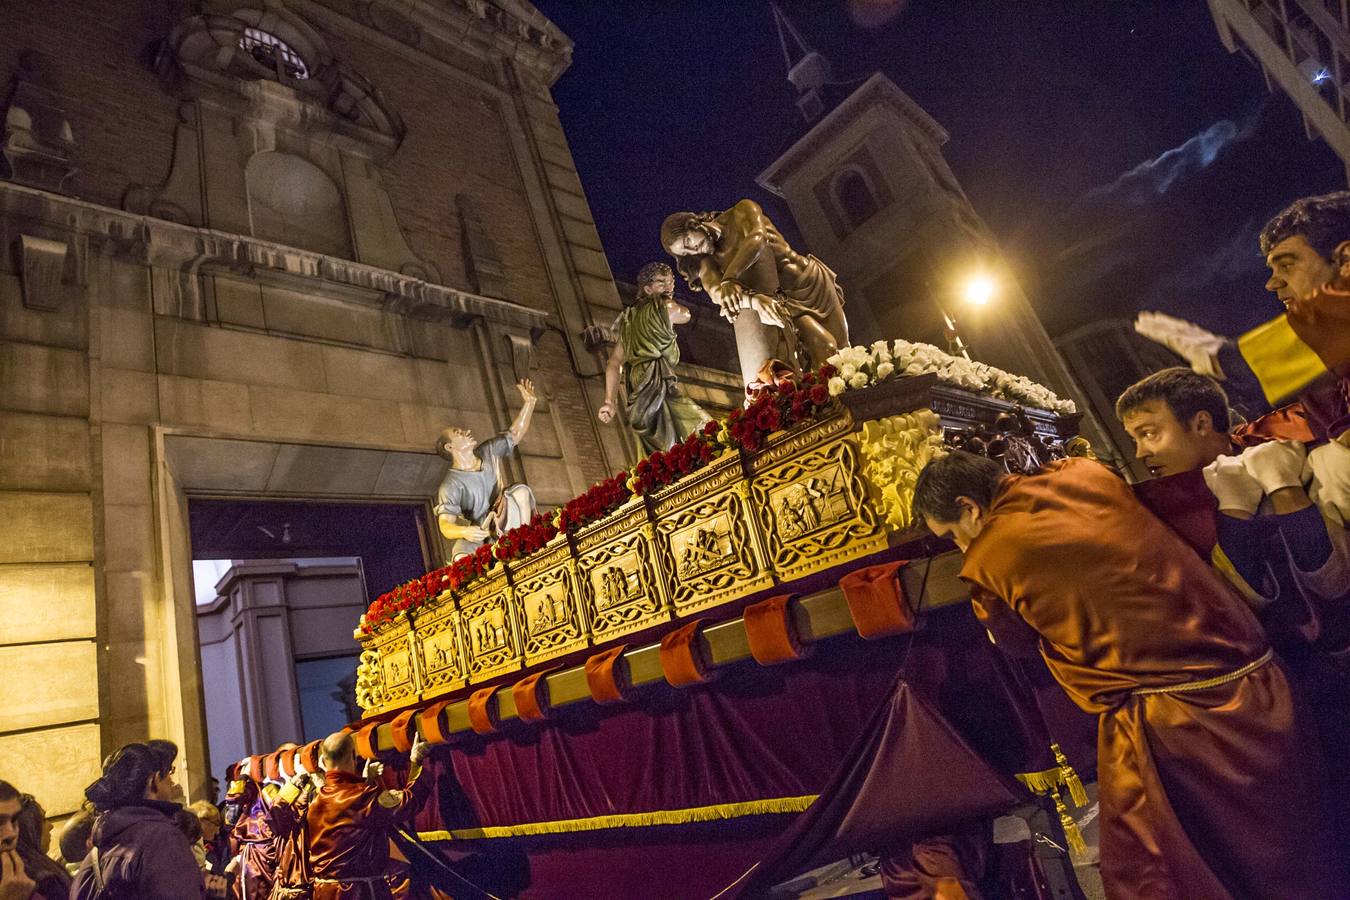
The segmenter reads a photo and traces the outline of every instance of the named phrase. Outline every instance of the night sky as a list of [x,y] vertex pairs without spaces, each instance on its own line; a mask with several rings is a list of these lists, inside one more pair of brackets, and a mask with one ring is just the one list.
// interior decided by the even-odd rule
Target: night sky
[[[1268,293],[1255,236],[1267,218],[1298,196],[1345,188],[1345,168],[1323,142],[1307,140],[1296,108],[1283,94],[1269,95],[1258,67],[1223,48],[1203,2],[1002,2],[786,0],[781,5],[809,43],[832,61],[836,79],[853,82],[881,69],[951,133],[944,153],[977,210],[987,220],[1052,335],[1106,316],[1159,308],[1231,334],[1271,317],[1279,309]],[[657,237],[660,222],[669,211],[723,209],[743,196],[757,200],[802,250],[785,205],[754,184],[754,177],[807,128],[795,107],[769,5],[755,0],[622,1],[536,0],[536,5],[575,41],[574,62],[553,91],[597,225],[616,277],[628,280],[645,261],[665,258]]]

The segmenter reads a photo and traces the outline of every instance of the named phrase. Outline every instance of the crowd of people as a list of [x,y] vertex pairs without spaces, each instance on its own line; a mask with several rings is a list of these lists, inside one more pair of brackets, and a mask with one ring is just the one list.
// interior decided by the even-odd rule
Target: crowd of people
[[[1344,754],[1350,743],[1350,406],[1350,192],[1303,199],[1270,221],[1260,239],[1272,273],[1267,285],[1287,307],[1280,318],[1234,342],[1158,313],[1141,316],[1139,331],[1172,347],[1192,364],[1152,374],[1122,393],[1116,412],[1154,478],[1133,486],[1094,459],[1064,459],[1029,474],[1012,474],[996,460],[957,451],[929,463],[915,485],[914,511],[936,535],[952,538],[964,555],[961,576],[971,587],[974,611],[1005,653],[1038,655],[1077,706],[1097,716],[1101,875],[1110,898],[1319,898],[1350,898],[1350,776]],[[1278,409],[1251,422],[1235,422],[1220,380],[1254,379]]]
[[329,736],[320,746],[320,772],[301,772],[285,781],[231,767],[229,791],[220,806],[204,799],[184,806],[185,794],[175,778],[177,747],[164,739],[125,745],[104,760],[102,776],[85,789],[86,802],[63,826],[57,843],[64,866],[49,856],[53,831],[42,805],[7,782],[0,780],[0,900],[349,900],[436,896],[428,887],[414,890],[405,865],[401,865],[390,835],[417,813],[430,795],[432,779],[418,777],[431,745],[419,740],[411,750],[412,768],[405,788],[385,787],[383,765],[373,761],[361,766],[351,734],[344,731]]

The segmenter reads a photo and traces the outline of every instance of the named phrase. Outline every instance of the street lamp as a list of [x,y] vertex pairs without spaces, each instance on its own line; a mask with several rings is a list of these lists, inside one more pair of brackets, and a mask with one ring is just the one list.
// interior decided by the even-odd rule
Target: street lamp
[[[969,307],[984,307],[994,300],[999,290],[999,285],[994,278],[983,272],[977,272],[968,277],[962,284],[958,294],[959,298]],[[961,337],[954,318],[940,299],[936,301],[944,323],[944,333],[949,344],[949,352],[958,353],[969,361],[971,358],[965,343]]]
[[985,306],[992,300],[997,292],[997,285],[993,278],[983,273],[977,273],[968,279],[963,288],[963,297],[968,304],[975,306]]

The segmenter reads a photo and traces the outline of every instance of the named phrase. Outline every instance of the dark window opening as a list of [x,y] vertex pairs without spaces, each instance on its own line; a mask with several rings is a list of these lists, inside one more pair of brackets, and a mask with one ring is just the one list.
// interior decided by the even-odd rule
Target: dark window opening
[[864,176],[856,170],[847,170],[838,176],[835,186],[835,195],[840,208],[851,230],[855,230],[879,211],[878,204]]
[[246,27],[238,45],[251,55],[254,60],[275,72],[279,80],[303,80],[309,77],[308,69],[302,57],[281,39],[267,32],[251,27]]

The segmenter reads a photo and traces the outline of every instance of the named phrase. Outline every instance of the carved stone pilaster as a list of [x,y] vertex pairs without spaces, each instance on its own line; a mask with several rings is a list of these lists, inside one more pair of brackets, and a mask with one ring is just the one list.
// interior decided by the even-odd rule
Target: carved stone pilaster
[[466,273],[474,291],[485,296],[504,297],[506,293],[506,284],[504,267],[495,245],[489,236],[474,202],[468,194],[456,194],[455,202],[463,239]]

